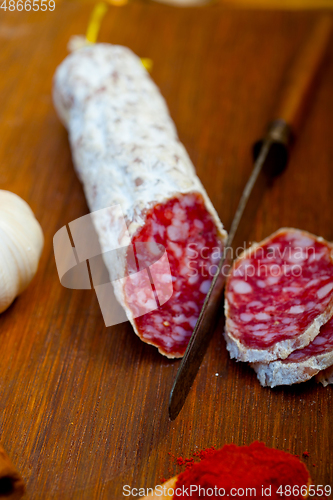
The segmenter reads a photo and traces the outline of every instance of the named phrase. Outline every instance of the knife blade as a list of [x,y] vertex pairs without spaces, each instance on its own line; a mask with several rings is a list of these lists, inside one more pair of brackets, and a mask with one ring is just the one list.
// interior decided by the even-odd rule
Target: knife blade
[[263,139],[254,145],[254,153],[255,161],[253,169],[244,189],[230,229],[225,248],[217,270],[207,295],[194,330],[179,368],[171,391],[169,403],[169,416],[172,421],[177,417],[183,406],[195,378],[215,329],[218,317],[222,314],[222,300],[224,284],[236,250],[244,247],[256,213],[264,193],[275,177],[281,173],[287,165],[289,150],[294,135],[300,125],[302,116],[316,77],[323,60],[330,37],[332,26],[332,16],[324,15],[320,17],[289,74],[277,113],[278,118],[269,125],[266,134]]

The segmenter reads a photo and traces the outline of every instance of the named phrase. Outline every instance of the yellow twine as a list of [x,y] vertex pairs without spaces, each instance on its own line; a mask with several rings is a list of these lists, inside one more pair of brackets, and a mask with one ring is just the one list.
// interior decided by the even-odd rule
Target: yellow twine
[[94,8],[90,18],[86,34],[86,38],[87,42],[92,44],[96,43],[101,24],[103,18],[108,10],[108,6],[103,2],[99,2]]
[[[108,5],[104,2],[99,2],[94,8],[91,15],[88,25],[86,36],[86,41],[88,44],[92,44],[96,43],[100,29],[102,21],[108,9]],[[151,71],[153,65],[153,61],[148,58],[141,58],[141,62],[147,71]],[[110,4],[114,6],[122,6],[128,3],[128,0],[105,0]]]
[[141,62],[142,64],[148,72],[150,72],[153,66],[153,61],[149,58],[141,58]]

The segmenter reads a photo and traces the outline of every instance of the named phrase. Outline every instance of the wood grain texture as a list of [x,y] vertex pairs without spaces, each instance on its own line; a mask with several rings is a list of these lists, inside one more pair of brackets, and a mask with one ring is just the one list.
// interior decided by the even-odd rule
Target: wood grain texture
[[[94,291],[65,290],[59,283],[52,248],[52,237],[60,227],[88,211],[81,186],[74,173],[66,132],[56,117],[51,98],[51,84],[54,70],[66,55],[66,46],[70,35],[85,33],[92,4],[61,1],[53,12],[40,13],[10,12],[0,14],[0,100],[0,188],[14,191],[31,205],[44,230],[45,246],[38,273],[31,285],[0,318],[0,439],[27,483],[26,499],[121,499],[123,484],[146,488],[179,472],[167,452],[188,456],[195,449],[232,442],[241,445],[260,439],[269,445],[301,455],[306,449],[310,454],[307,463],[315,484],[333,484],[332,387],[324,388],[312,381],[295,387],[270,389],[260,387],[254,372],[244,364],[229,360],[222,334],[222,318],[187,401],[178,419],[171,423],[167,414],[168,397],[179,363],[167,360],[137,338],[128,324],[105,328]],[[120,8],[110,7],[102,26],[100,41],[127,45],[139,55],[154,60],[152,75],[166,99],[179,133],[222,220],[228,230],[242,190],[252,167],[250,151],[252,143],[262,134],[283,84],[283,75],[315,20],[315,12],[276,12],[228,10],[216,4],[201,8],[182,9],[141,2]],[[253,238],[258,241],[283,225],[298,227],[333,240],[332,214],[333,170],[332,118],[333,114],[333,45],[287,170],[266,195],[253,226]]]

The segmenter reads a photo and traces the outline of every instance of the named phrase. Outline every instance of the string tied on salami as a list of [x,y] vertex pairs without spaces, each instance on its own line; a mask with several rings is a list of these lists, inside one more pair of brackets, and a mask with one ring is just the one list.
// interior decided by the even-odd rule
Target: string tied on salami
[[[101,26],[103,20],[108,10],[110,5],[119,7],[127,4],[129,0],[106,0],[106,2],[98,2],[93,9],[92,13],[89,20],[87,30],[85,36],[75,35],[71,37],[68,43],[68,48],[69,52],[73,52],[82,48],[88,45],[97,43],[97,41]],[[141,58],[141,63],[148,72],[152,71],[153,63],[152,59],[145,57]]]
[[104,2],[98,2],[95,6],[92,12],[89,22],[86,34],[86,39],[87,43],[93,44],[97,42],[97,40],[101,25],[103,19],[105,15],[108,10],[108,5]]

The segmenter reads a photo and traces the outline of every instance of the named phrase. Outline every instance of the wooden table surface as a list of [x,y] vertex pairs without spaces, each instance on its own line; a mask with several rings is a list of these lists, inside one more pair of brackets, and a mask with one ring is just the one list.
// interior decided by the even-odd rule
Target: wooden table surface
[[[333,484],[333,387],[324,388],[313,381],[292,387],[271,389],[261,387],[249,366],[229,360],[222,334],[222,317],[189,397],[177,420],[170,423],[167,410],[169,393],[180,362],[161,357],[155,348],[141,343],[127,323],[106,329],[94,291],[65,290],[59,283],[52,247],[53,234],[62,226],[88,212],[83,191],[73,169],[67,135],[54,110],[51,97],[51,81],[56,67],[67,54],[66,45],[71,35],[85,33],[93,4],[81,2],[59,1],[54,12],[1,12],[0,17],[0,188],[13,191],[29,202],[44,230],[45,246],[37,275],[30,286],[0,318],[0,440],[23,475],[27,485],[26,499],[121,499],[123,485],[150,487],[180,471],[169,454],[189,456],[193,450],[233,442],[241,446],[260,439],[270,446],[300,455],[307,450],[311,456],[304,458],[315,484]],[[152,76],[166,99],[182,140],[227,230],[230,225],[239,197],[252,167],[250,149],[271,116],[285,72],[317,17],[317,12],[258,11],[228,10],[216,3],[202,8],[181,9],[136,0],[123,8],[109,7],[98,40],[127,45],[142,57],[153,59]],[[265,196],[253,225],[252,238],[258,241],[283,225],[303,228],[333,241],[333,151],[332,128],[333,106],[333,43],[287,171]]]

